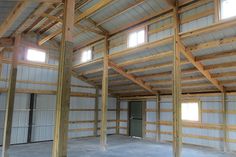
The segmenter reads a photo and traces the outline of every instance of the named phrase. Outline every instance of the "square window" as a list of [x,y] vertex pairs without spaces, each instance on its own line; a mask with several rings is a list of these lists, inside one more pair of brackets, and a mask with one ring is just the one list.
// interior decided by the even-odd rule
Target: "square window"
[[221,19],[226,19],[231,17],[236,16],[236,10],[235,12],[236,8],[236,0],[221,0]]
[[139,45],[144,43],[145,41],[145,30],[143,29],[136,31],[129,34],[128,42],[128,46],[129,48],[138,46]]
[[200,113],[199,104],[198,102],[185,102],[181,104],[181,110],[182,114],[181,112],[182,115],[181,116],[183,121],[190,121],[199,122],[200,120],[200,115],[199,117]]
[[81,61],[82,63],[90,61],[92,58],[92,52],[90,48],[89,50],[87,50],[83,51],[81,57]]
[[27,59],[29,61],[40,62],[44,62],[45,64],[46,58],[46,52],[40,50],[34,49],[29,48],[27,52],[26,60]]

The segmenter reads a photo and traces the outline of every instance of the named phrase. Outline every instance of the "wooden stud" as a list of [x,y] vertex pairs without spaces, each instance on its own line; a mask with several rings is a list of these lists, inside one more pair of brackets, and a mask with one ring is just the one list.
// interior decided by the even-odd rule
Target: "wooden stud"
[[173,10],[174,10],[174,34],[175,32],[174,39],[174,46],[173,65],[172,79],[173,83],[172,91],[173,103],[173,156],[175,157],[179,157],[181,156],[182,138],[181,116],[181,66],[180,62],[181,60],[180,55],[180,51],[179,47],[180,39],[178,33],[179,35],[179,24],[178,7],[178,3],[176,3],[176,5]]
[[101,122],[100,139],[100,145],[102,150],[106,150],[107,142],[107,114],[108,96],[108,62],[109,46],[108,35],[106,35],[105,40],[105,44],[106,50],[104,51],[103,62],[103,71],[102,88],[102,111]]
[[96,90],[95,104],[94,119],[94,136],[98,136],[98,131],[97,133],[98,129],[98,120],[99,116],[98,118],[99,114],[99,90],[97,87]]
[[160,103],[161,105],[160,100],[160,96],[159,92],[156,96],[156,111],[155,109],[156,113],[156,142],[160,142],[161,141],[161,137],[160,130],[161,132],[160,127],[160,119],[161,121],[160,117],[161,118],[160,114],[161,112]]
[[15,38],[14,48],[14,52],[12,58],[12,62],[10,72],[10,80],[8,84],[8,90],[7,101],[5,117],[4,129],[3,136],[3,142],[2,153],[2,157],[8,157],[9,155],[9,150],[11,138],[12,122],[14,106],[15,92],[16,87],[17,69],[17,62],[18,56],[20,49],[20,44],[21,36],[19,35],[18,34]]
[[120,99],[118,96],[116,104],[116,133],[118,136],[120,132],[119,128],[120,130]]
[[228,129],[227,120],[227,116],[228,112],[226,111],[228,111],[227,104],[226,100],[227,98],[226,92],[223,92],[222,95],[222,103],[223,115],[222,113],[223,119],[223,134],[224,132],[223,141],[223,148],[224,152],[227,152],[228,150],[228,145],[227,141],[228,137],[228,132],[227,127]]
[[74,16],[75,0],[65,0],[64,3],[64,9],[63,26],[62,33],[61,50],[59,63],[58,74],[58,83],[57,90],[56,109],[55,124],[54,135],[54,140],[53,144],[52,157],[66,157],[67,155],[67,147],[68,131],[69,113],[70,95],[71,91],[70,90],[72,66],[72,59],[73,47],[72,32],[73,28]]

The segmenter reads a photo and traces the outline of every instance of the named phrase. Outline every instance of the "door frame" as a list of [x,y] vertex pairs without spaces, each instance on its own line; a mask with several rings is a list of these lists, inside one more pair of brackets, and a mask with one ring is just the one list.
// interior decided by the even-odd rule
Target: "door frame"
[[146,101],[142,100],[143,101],[135,100],[133,101],[129,101],[128,104],[128,110],[127,114],[128,112],[127,116],[128,120],[127,121],[127,135],[130,136],[130,123],[131,107],[131,103],[134,102],[141,102],[142,106],[142,133],[141,138],[144,138],[145,137],[146,123]]

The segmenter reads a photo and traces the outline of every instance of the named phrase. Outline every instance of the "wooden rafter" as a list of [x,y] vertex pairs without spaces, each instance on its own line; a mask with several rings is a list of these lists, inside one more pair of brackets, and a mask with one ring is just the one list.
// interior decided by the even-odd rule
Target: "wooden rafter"
[[203,65],[199,62],[197,62],[195,57],[192,55],[191,51],[187,50],[182,43],[179,44],[180,48],[180,49],[184,56],[199,70],[207,79],[221,91],[223,92],[223,86],[219,84],[219,83],[216,79],[212,78],[212,77],[209,71],[204,69]]
[[12,47],[14,44],[14,38],[4,37],[2,38],[0,38],[0,47]]
[[[78,24],[76,24],[76,28],[77,27],[82,30],[88,31],[101,35],[105,36],[103,35],[106,35],[102,32],[92,28]],[[48,14],[44,13],[40,16],[47,17],[49,19],[50,19],[57,22],[62,23],[62,19],[55,16]]]
[[0,28],[0,37],[2,37],[12,25],[17,19],[25,9],[30,3],[30,1],[24,1],[22,2],[23,1],[19,2],[16,5],[16,6],[5,20],[1,25]]
[[115,18],[116,17],[117,17],[132,9],[141,4],[146,0],[139,0],[137,1],[133,4],[129,5],[124,9],[116,14],[109,17],[102,21],[97,24],[97,26],[99,26]]
[[[89,17],[91,15],[96,12],[100,9],[106,6],[112,2],[115,2],[111,0],[103,0],[103,1],[96,4],[92,7],[82,13],[77,17],[75,17],[74,25],[75,23],[75,25],[81,21],[82,20]],[[61,29],[60,29],[56,31],[51,34],[50,34],[39,41],[38,44],[41,45],[49,40],[53,38],[61,33]]]
[[148,91],[153,94],[156,94],[156,92],[151,89],[153,88],[145,84],[145,82],[144,82],[140,79],[138,79],[134,76],[130,74],[127,74],[125,71],[125,70],[118,66],[114,63],[111,61],[108,62],[110,67],[123,76],[128,79],[132,81],[136,84]]

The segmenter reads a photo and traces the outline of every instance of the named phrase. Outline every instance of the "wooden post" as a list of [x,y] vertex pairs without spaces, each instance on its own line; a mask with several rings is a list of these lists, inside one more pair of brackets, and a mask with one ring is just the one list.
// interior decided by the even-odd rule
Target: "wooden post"
[[71,91],[70,90],[71,80],[72,56],[73,50],[72,33],[74,21],[74,16],[75,0],[64,0],[64,9],[63,26],[62,31],[61,48],[59,61],[58,76],[57,91],[55,121],[54,138],[52,154],[53,157],[66,157],[67,155],[67,149],[68,129],[69,108],[70,100],[70,95]]
[[118,96],[116,104],[116,134],[119,135],[120,121],[120,99]]
[[174,45],[173,66],[172,77],[173,85],[172,89],[173,105],[173,157],[180,157],[181,155],[182,139],[181,114],[181,67],[180,63],[181,59],[180,56],[179,41],[180,43],[179,34],[179,24],[178,9],[178,5],[176,0],[176,6],[173,8],[174,12]]
[[97,87],[96,90],[95,104],[94,119],[94,136],[98,136],[98,117],[99,109],[98,111],[99,103],[99,90]]
[[102,110],[101,108],[102,113],[101,122],[100,139],[100,143],[102,150],[104,150],[106,149],[107,141],[107,113],[108,95],[108,59],[109,47],[108,35],[106,35],[105,40],[105,48],[103,60],[103,72],[102,89]]
[[220,4],[219,0],[214,0],[214,10],[215,8],[214,13],[214,19],[215,23],[219,22],[220,14]]
[[161,136],[160,131],[160,96],[159,92],[156,96],[156,142],[160,142],[160,136],[161,138],[160,134]]
[[16,86],[17,70],[17,64],[18,54],[20,50],[20,43],[21,37],[20,35],[16,35],[15,39],[13,56],[12,57],[12,62],[10,72],[10,79],[8,85],[7,106],[6,104],[5,120],[4,127],[3,140],[2,153],[2,157],[8,157],[9,155],[9,150],[11,138],[12,122],[14,108],[15,90]]
[[223,134],[224,132],[223,140],[224,138],[223,143],[223,148],[224,152],[227,152],[228,150],[228,145],[227,141],[228,137],[227,124],[227,105],[226,98],[226,94],[224,91],[222,94],[222,100],[223,116]]

